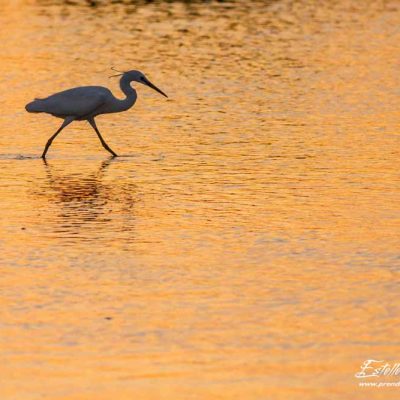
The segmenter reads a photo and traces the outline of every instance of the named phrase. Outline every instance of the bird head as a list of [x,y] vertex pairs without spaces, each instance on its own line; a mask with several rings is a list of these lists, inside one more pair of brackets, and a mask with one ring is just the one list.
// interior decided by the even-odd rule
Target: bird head
[[[122,73],[115,75],[112,76],[121,76],[125,77],[129,79],[129,81],[135,81],[139,83],[143,84],[151,88],[168,98],[168,96],[151,82],[150,82],[142,72],[135,70],[130,70],[132,71],[121,72],[123,71],[118,71]],[[117,71],[113,67],[112,69],[116,71]]]

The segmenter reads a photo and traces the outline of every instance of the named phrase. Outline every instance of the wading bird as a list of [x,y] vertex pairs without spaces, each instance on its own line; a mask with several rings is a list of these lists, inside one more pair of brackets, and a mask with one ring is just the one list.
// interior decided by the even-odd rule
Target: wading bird
[[34,113],[47,113],[64,120],[61,126],[47,142],[41,158],[45,159],[47,152],[53,141],[60,132],[73,121],[78,121],[87,120],[93,128],[98,136],[104,148],[114,156],[118,156],[105,142],[98,129],[95,122],[95,117],[101,114],[121,112],[129,109],[135,104],[137,97],[136,90],[131,86],[131,82],[137,82],[148,86],[166,97],[167,95],[148,80],[142,72],[134,70],[125,72],[117,71],[122,73],[112,76],[121,76],[120,83],[120,87],[126,98],[122,100],[115,97],[109,89],[99,86],[87,86],[74,88],[57,93],[43,99],[36,99],[25,106],[27,112]]

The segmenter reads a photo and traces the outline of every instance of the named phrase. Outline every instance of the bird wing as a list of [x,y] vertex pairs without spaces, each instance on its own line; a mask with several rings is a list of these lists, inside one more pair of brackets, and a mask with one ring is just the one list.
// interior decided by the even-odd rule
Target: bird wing
[[73,116],[77,118],[86,116],[86,115],[90,114],[106,102],[107,98],[112,94],[107,88],[92,86],[88,86],[86,87],[78,87],[60,92],[41,100],[36,100],[40,105],[40,110],[47,113],[58,116]]

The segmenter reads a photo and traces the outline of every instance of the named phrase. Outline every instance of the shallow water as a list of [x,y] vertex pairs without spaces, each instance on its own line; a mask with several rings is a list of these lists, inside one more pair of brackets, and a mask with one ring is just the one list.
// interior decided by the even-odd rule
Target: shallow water
[[[0,249],[1,331],[0,396],[1,400],[174,399],[398,399],[398,388],[360,388],[354,375],[366,358],[399,361],[399,172],[399,94],[400,7],[398,1],[299,1],[180,3],[91,2],[23,1],[0,5],[0,38],[2,46],[0,107]],[[121,157],[110,160],[87,123],[73,123],[54,141],[45,164],[39,157],[48,138],[59,127],[60,119],[26,113],[23,106],[32,99],[78,85],[101,84],[118,93],[118,80],[108,78],[112,64],[122,69],[140,69],[171,97],[167,100],[145,87],[138,88],[139,100],[131,111],[97,118],[98,126],[108,143]]]

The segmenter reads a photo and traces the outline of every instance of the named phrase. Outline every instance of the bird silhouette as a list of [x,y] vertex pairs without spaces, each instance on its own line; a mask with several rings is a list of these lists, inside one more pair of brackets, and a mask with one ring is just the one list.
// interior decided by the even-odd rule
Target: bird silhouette
[[124,72],[112,76],[121,76],[120,81],[120,87],[126,98],[121,100],[115,97],[109,89],[101,86],[88,86],[78,87],[56,93],[44,99],[36,99],[25,106],[25,110],[31,113],[47,113],[64,120],[59,129],[51,136],[47,142],[41,157],[45,160],[47,152],[53,141],[61,131],[73,121],[78,121],[87,120],[93,128],[98,136],[103,147],[115,157],[118,156],[106,143],[96,125],[95,117],[101,114],[114,113],[125,111],[131,108],[135,103],[137,99],[137,91],[131,86],[131,82],[137,82],[145,85],[155,90],[164,96],[168,97],[165,93],[148,80],[142,72],[135,70],[130,71]]

